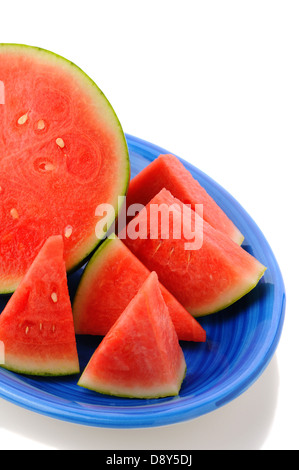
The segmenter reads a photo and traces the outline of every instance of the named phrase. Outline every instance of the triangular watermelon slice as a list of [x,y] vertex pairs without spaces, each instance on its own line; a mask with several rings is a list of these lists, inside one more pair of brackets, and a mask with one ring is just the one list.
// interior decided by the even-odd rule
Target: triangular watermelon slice
[[166,305],[161,294],[157,275],[153,272],[149,276],[138,292],[101,343],[91,358],[79,381],[78,385],[101,393],[118,396],[134,398],[155,398],[178,395],[186,372],[186,362]]
[[[90,260],[81,279],[73,305],[73,313],[76,334],[106,335],[110,329],[126,307],[136,294],[151,272],[138,260],[119,238],[114,235],[103,243]],[[160,285],[161,291],[176,330],[179,340],[202,342],[206,341],[206,333],[199,323],[185,309],[165,287]]]
[[79,373],[79,366],[71,305],[67,283],[66,268],[64,258],[64,246],[62,236],[53,236],[47,240],[16,291],[10,299],[0,317],[0,339],[4,347],[4,363],[0,365],[9,370],[24,374],[50,376],[69,375]]
[[[201,316],[217,312],[232,304],[253,289],[263,275],[266,269],[260,262],[227,236],[212,227],[201,218],[200,232],[194,231],[195,236],[200,238],[197,249],[190,249],[191,241],[189,237],[192,233],[191,227],[195,228],[195,217],[199,217],[194,211],[172,196],[169,191],[163,188],[150,202],[128,225],[124,231],[119,235],[126,245],[146,266],[149,270],[157,272],[160,281],[193,316]],[[161,218],[151,220],[158,220],[157,228],[150,220],[154,208],[160,209]],[[169,238],[162,225],[162,220],[170,220],[176,225],[169,224]],[[180,238],[176,238],[180,228]],[[143,232],[141,237],[138,232]]]
[[134,204],[140,204],[147,205],[155,195],[164,188],[170,191],[172,195],[180,200],[185,204],[189,204],[193,210],[197,210],[196,205],[203,205],[203,212],[198,208],[199,214],[214,228],[220,231],[228,236],[237,243],[241,245],[244,240],[244,237],[239,230],[215,201],[191,174],[190,172],[176,156],[171,154],[162,154],[146,167],[136,176],[130,182],[126,201],[128,207]]

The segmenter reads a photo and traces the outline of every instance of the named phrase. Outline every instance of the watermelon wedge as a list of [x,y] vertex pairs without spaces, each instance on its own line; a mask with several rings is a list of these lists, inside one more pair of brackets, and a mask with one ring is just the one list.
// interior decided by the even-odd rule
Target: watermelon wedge
[[[103,243],[90,260],[80,281],[73,304],[73,312],[76,334],[106,335],[150,274],[150,272],[133,254],[117,236],[113,235]],[[179,340],[202,342],[206,341],[206,333],[197,321],[187,312],[164,286],[160,285],[161,291],[177,333]]]
[[4,363],[0,366],[15,372],[32,375],[51,376],[70,375],[79,373],[79,366],[73,321],[71,305],[68,289],[62,236],[53,236],[48,239],[39,253],[16,291],[9,300],[6,307],[0,317],[0,340],[4,347]]
[[99,218],[96,214],[97,207],[102,204],[110,204],[114,209],[106,220],[109,227],[118,211],[118,196],[125,196],[130,176],[129,156],[126,140],[120,123],[111,105],[96,84],[78,66],[55,54],[38,48],[3,43],[0,47],[0,78],[2,85],[2,100],[0,107],[0,293],[10,293],[16,289],[46,240],[53,235],[63,235],[67,271],[71,271],[81,264],[99,243],[95,230]]
[[[180,200],[185,204],[191,205],[192,209],[197,211],[211,226],[225,234],[241,246],[244,237],[215,201],[191,174],[177,157],[171,154],[160,155],[160,156],[151,163],[130,181],[127,197],[127,207],[137,204],[147,205],[151,200],[157,194],[164,188],[168,189],[172,195]],[[203,205],[203,208],[196,208],[196,205]]]
[[99,346],[91,358],[80,379],[78,385],[97,392],[112,395],[134,398],[155,398],[178,395],[186,372],[186,362],[166,305],[162,297],[156,273],[151,273],[136,295],[131,301]]
[[[150,202],[128,225],[120,236],[124,243],[149,270],[156,271],[160,281],[193,316],[201,316],[217,312],[230,305],[242,297],[256,286],[266,269],[261,263],[228,237],[212,227],[202,219],[200,242],[197,249],[189,249],[191,231],[189,227],[195,227],[195,216],[199,217],[194,211],[172,196],[169,191],[163,188]],[[160,209],[161,216],[158,227],[151,227],[151,207],[156,207]],[[169,227],[169,238],[165,237],[164,229],[161,220],[171,220]],[[178,225],[180,229],[181,238],[176,238]],[[146,235],[139,236],[140,229]],[[157,228],[157,237],[152,236]],[[195,231],[196,237],[200,234]]]

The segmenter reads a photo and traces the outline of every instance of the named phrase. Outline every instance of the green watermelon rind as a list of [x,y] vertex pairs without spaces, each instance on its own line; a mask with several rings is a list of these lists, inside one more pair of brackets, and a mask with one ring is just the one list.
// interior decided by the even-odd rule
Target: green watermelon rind
[[[0,43],[0,51],[6,49],[11,51],[23,49],[27,54],[41,53],[47,55],[50,59],[60,61],[63,65],[71,67],[78,75],[78,78],[83,78],[86,82],[87,87],[89,84],[89,89],[94,91],[95,95],[99,96],[100,94],[102,101],[106,103],[107,107],[112,115],[119,132],[120,142],[123,141],[123,147],[125,151],[124,160],[126,163],[124,166],[124,183],[123,187],[119,193],[119,196],[124,196],[127,192],[130,180],[131,171],[129,151],[125,135],[118,117],[112,105],[103,92],[98,86],[81,68],[71,61],[60,55],[46,49],[29,45],[14,43]],[[98,239],[98,242],[88,247],[84,255],[81,255],[80,260],[72,267],[68,271],[68,275],[74,272],[84,265],[103,241],[102,239]],[[11,285],[4,288],[2,288],[0,282],[0,295],[4,295],[13,293],[19,285],[19,280],[15,281],[11,280]],[[114,207],[115,218],[113,217],[107,223],[108,230],[110,229],[113,223],[117,218],[121,208],[116,200]]]
[[204,317],[205,316],[209,316],[224,310],[237,302],[252,291],[258,284],[261,279],[264,275],[267,269],[265,266],[261,265],[262,266],[261,270],[256,278],[253,283],[248,286],[247,287],[245,291],[241,289],[239,294],[230,301],[210,311],[204,311],[204,313],[198,313],[197,314],[196,309],[187,309],[190,313],[190,314],[196,318]]
[[75,294],[73,302],[73,308],[74,322],[76,326],[77,316],[79,315],[80,307],[80,298],[84,297],[85,283],[89,281],[89,277],[94,267],[97,267],[97,263],[102,254],[106,249],[111,241],[113,240],[113,235],[102,241],[100,245],[92,253],[81,277],[80,282]]
[[[119,397],[119,398],[136,399],[156,399],[179,396],[182,386],[187,374],[187,367],[185,363],[184,371],[182,377],[178,383],[177,392],[164,392],[157,394],[132,395],[124,393],[118,392],[112,392],[107,389],[95,387],[93,387],[92,383],[88,384],[83,384],[80,379],[77,385],[88,390],[105,395]],[[83,377],[84,371],[82,375]]]
[[80,373],[80,369],[72,370],[74,371],[68,370],[63,370],[63,368],[56,369],[54,368],[48,371],[46,369],[45,371],[41,370],[34,370],[26,369],[26,367],[22,368],[23,369],[12,366],[10,366],[3,364],[1,364],[1,368],[18,374],[34,376],[45,377],[56,377],[71,376],[76,375]]
[[113,236],[110,236],[101,241],[100,245],[97,247],[95,251],[93,251],[91,255],[88,263],[84,271],[80,280],[80,284],[77,290],[74,301],[74,304],[77,298],[80,286],[84,283],[85,278],[87,278],[89,274],[89,272],[93,267],[104,250],[108,247],[109,243],[113,240]]

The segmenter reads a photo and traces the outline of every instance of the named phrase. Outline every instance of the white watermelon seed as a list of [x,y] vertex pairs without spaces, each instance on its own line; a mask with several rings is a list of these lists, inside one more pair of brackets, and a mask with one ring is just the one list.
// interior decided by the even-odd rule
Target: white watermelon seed
[[29,327],[27,326],[25,330],[25,334],[27,335],[29,331]]
[[55,166],[50,162],[42,162],[41,164],[40,162],[38,169],[40,170],[38,171],[45,172],[49,172],[54,170],[55,168]]
[[18,219],[19,217],[18,211],[14,208],[12,209],[11,209],[10,213],[13,219]]
[[54,291],[51,295],[51,298],[54,303],[57,303],[58,301],[58,297],[56,293]]
[[45,171],[53,171],[54,169],[54,165],[51,163],[46,163],[44,167]]
[[40,130],[44,130],[45,128],[45,122],[43,120],[39,120],[37,124],[37,129]]
[[56,328],[54,324],[52,327],[53,334],[54,333]]
[[60,148],[64,148],[65,146],[65,144],[62,138],[58,138],[56,139],[56,143]]
[[72,226],[69,225],[65,228],[64,233],[64,234],[66,238],[70,238],[73,232],[73,230]]
[[27,122],[28,118],[28,113],[25,114],[18,119],[18,123],[19,125],[23,125]]

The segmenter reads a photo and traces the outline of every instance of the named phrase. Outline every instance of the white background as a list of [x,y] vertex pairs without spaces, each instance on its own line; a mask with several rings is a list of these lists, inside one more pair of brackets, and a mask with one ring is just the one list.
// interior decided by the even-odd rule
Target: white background
[[214,1],[170,1],[93,0],[11,1],[1,4],[0,41],[23,43],[47,48],[75,62],[95,80],[113,105],[126,132],[161,146],[199,167],[229,191],[253,217],[270,243],[282,270],[287,292],[286,316],[282,337],[273,359],[263,375],[247,392],[221,409],[192,421],[163,428],[139,430],[112,430],[85,427],[58,421],[27,411],[0,399],[0,449],[241,449],[299,449],[298,361],[299,305],[298,209],[299,107],[299,2],[286,0]]

